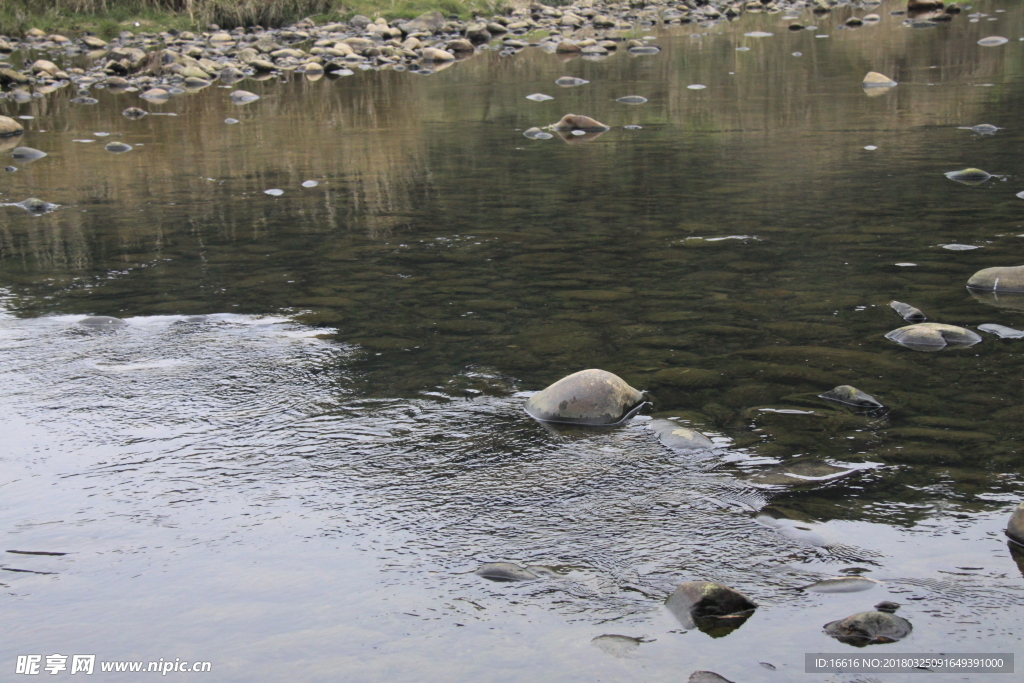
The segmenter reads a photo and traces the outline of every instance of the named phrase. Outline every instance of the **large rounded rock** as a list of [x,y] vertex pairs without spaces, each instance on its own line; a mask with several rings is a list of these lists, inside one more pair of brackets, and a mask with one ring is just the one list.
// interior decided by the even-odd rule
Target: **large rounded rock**
[[965,328],[938,323],[920,323],[899,328],[886,334],[886,338],[907,347],[922,350],[936,350],[950,346],[970,346],[982,341],[981,336],[974,332]]
[[857,613],[840,620],[830,622],[824,626],[826,633],[841,642],[859,647],[871,644],[893,643],[911,634],[912,626],[909,621],[892,613],[898,606],[892,603],[881,603],[876,610]]
[[1014,541],[1020,544],[1024,545],[1024,502],[1021,502],[1015,509],[1009,520],[1006,530],[1006,534]]
[[550,127],[554,131],[572,131],[576,130],[587,131],[603,131],[610,130],[608,126],[588,116],[571,114],[566,114],[561,120]]
[[633,416],[642,404],[643,394],[629,385],[615,374],[599,369],[588,369],[569,375],[531,397],[526,404],[526,411],[534,418],[542,421],[589,425],[606,426],[617,424]]
[[975,290],[1016,293],[1024,293],[1024,266],[1012,266],[1010,267],[991,267],[978,271],[968,280],[967,288]]
[[666,605],[684,628],[691,629],[696,627],[702,630],[721,630],[724,626],[727,632],[736,628],[748,618],[757,605],[741,593],[723,585],[707,581],[691,581],[680,584],[667,600]]
[[23,126],[13,119],[6,116],[0,116],[0,138],[5,137],[10,137],[20,135],[23,133]]

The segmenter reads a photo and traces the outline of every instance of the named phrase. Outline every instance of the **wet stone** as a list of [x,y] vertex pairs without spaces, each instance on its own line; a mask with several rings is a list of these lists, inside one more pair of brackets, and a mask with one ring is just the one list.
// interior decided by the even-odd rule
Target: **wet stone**
[[106,144],[104,148],[106,151],[114,153],[123,153],[131,151],[134,148],[130,145],[122,142],[118,142],[114,141]]
[[886,338],[907,347],[922,350],[940,349],[949,346],[970,346],[982,341],[980,335],[968,329],[951,325],[936,323],[919,323],[894,330],[886,334]]
[[230,118],[225,118],[224,123],[231,125],[240,123],[238,119]]
[[532,127],[524,131],[523,135],[529,139],[538,140],[543,140],[550,139],[554,136],[550,133],[546,132],[539,128],[535,127]]
[[46,157],[46,153],[36,149],[27,147],[17,147],[12,150],[11,155],[13,158],[28,161],[34,161]]
[[301,183],[301,186],[305,188],[312,188],[318,186],[319,182],[315,180],[308,180]]
[[867,88],[890,88],[896,86],[897,82],[886,76],[877,72],[868,72],[862,80],[862,87]]
[[650,427],[658,436],[661,443],[667,447],[675,450],[686,451],[708,450],[714,447],[714,443],[701,433],[683,426],[671,420],[661,419],[656,419],[649,422]]
[[825,393],[820,395],[820,397],[847,405],[859,408],[876,409],[884,407],[882,403],[872,396],[850,385],[840,385]]
[[12,118],[5,116],[0,116],[0,138],[6,137],[10,137],[22,134],[24,129],[22,125]]
[[714,672],[708,671],[694,671],[687,680],[687,683],[734,683],[734,682]]
[[644,45],[627,48],[630,55],[653,55],[658,54],[661,50],[661,48],[653,45]]
[[147,90],[140,95],[139,97],[148,101],[157,103],[166,102],[170,97],[170,92],[162,88],[154,88]]
[[602,131],[609,130],[610,127],[590,117],[583,115],[567,114],[560,119],[557,123],[551,125],[551,129],[557,131]]
[[917,323],[926,321],[927,317],[917,308],[905,303],[893,300],[888,304],[900,317],[909,322]]
[[1002,129],[1002,128],[989,124],[980,124],[967,128],[974,132],[983,135],[991,135]]
[[992,177],[992,175],[980,169],[969,167],[961,170],[947,172],[944,175],[951,180],[968,185],[979,185]]
[[59,205],[46,202],[37,198],[29,198],[20,202],[9,204],[7,206],[14,206],[22,209],[36,216],[51,212],[59,208]]
[[275,189],[268,189],[264,191],[265,194],[276,197],[284,195],[284,190],[273,188]]
[[1024,293],[1024,266],[1012,266],[1008,267],[991,267],[976,272],[967,282],[968,289],[997,292]]
[[569,375],[534,395],[528,400],[525,407],[528,414],[541,421],[601,426],[611,426],[629,419],[643,404],[643,394],[612,373],[597,369],[588,369]]
[[98,103],[98,100],[95,98],[83,96],[73,98],[68,101],[73,104],[88,105],[94,105]]
[[879,610],[857,613],[840,620],[830,622],[824,626],[825,632],[830,636],[841,642],[859,647],[868,645],[897,642],[911,633],[912,627],[909,621],[887,610],[891,607],[883,603],[879,606],[886,607],[886,611]]
[[260,96],[248,91],[240,90],[231,92],[229,96],[232,103],[238,105],[242,105],[250,103],[260,99]]
[[131,107],[126,109],[122,113],[122,115],[129,119],[136,120],[145,117],[149,112],[136,107]]
[[536,102],[541,102],[549,100],[554,99],[553,97],[545,94],[539,93],[536,93],[526,96],[526,99]]
[[1005,44],[1010,41],[1007,38],[999,36],[989,36],[977,41],[978,45],[986,47],[999,46]]
[[616,99],[616,103],[617,102],[625,104],[636,105],[645,103],[649,100],[641,96],[632,95],[621,97]]
[[533,580],[539,578],[538,574],[528,568],[521,567],[513,563],[505,562],[486,563],[473,572],[477,575],[495,582],[508,582]]
[[1008,522],[1006,533],[1008,537],[1017,543],[1024,545],[1024,502],[1021,502],[1014,510]]
[[89,316],[78,321],[78,325],[92,329],[113,329],[126,326],[128,324],[123,320],[115,317],[107,316]]
[[666,606],[685,629],[699,628],[703,630],[707,628],[714,629],[723,625],[730,631],[742,624],[758,606],[741,593],[721,584],[705,581],[691,581],[680,584],[666,601]]
[[554,82],[561,87],[573,87],[583,85],[589,83],[589,81],[584,79],[573,77],[560,77]]
[[818,593],[848,593],[864,591],[878,586],[881,582],[861,576],[844,576],[824,579],[802,587],[801,590]]
[[997,324],[983,324],[978,326],[979,330],[992,334],[1004,339],[1017,339],[1024,338],[1024,331]]
[[605,634],[592,639],[591,644],[609,655],[620,658],[628,657],[635,653],[644,640],[640,638],[614,634]]

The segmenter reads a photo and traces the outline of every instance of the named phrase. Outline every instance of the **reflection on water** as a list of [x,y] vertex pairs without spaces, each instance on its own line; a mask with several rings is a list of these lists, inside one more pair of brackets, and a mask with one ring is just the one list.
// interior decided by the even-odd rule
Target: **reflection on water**
[[[2,177],[0,204],[36,197],[60,207],[42,215],[0,206],[0,367],[4,398],[3,549],[68,555],[3,554],[0,583],[17,636],[0,654],[77,649],[111,659],[186,657],[214,661],[226,680],[351,680],[500,678],[675,680],[700,667],[746,682],[802,671],[803,652],[836,650],[819,626],[892,598],[915,627],[900,651],[1013,651],[1024,585],[1001,533],[1008,505],[1021,497],[1019,340],[986,337],[974,347],[919,354],[886,341],[883,334],[906,324],[887,304],[897,298],[944,324],[1024,326],[1020,304],[963,288],[980,267],[1020,264],[1019,163],[1020,41],[987,48],[976,44],[994,28],[964,21],[913,31],[885,13],[878,25],[838,31],[845,8],[817,20],[820,31],[786,32],[778,15],[750,16],[735,25],[658,34],[659,54],[566,61],[530,49],[510,58],[489,52],[432,75],[372,71],[336,79],[245,82],[261,99],[239,108],[217,87],[144,108],[177,116],[122,117],[136,96],[97,91],[98,105],[74,105],[63,92],[20,105],[0,101],[0,113],[33,115],[23,142],[49,154]],[[521,410],[528,393],[582,367],[605,367],[654,396],[653,412],[713,436],[715,449],[697,456],[663,448],[646,415],[612,431],[544,429]],[[661,604],[679,581],[716,580],[746,593],[762,607],[727,638],[682,631]],[[527,140],[521,132],[571,113],[590,115],[613,129],[592,140]],[[548,567],[537,581],[496,584],[472,573],[485,562]],[[794,589],[840,574],[865,575],[882,583],[866,593],[804,593]],[[847,383],[875,397],[890,410],[868,414],[818,396]],[[1003,36],[1024,35],[1020,12],[985,1]],[[952,183],[942,174],[971,166],[997,175],[977,187]],[[627,638],[629,657],[606,656],[589,641],[609,634]],[[869,99],[859,83],[873,69],[900,83]],[[83,314],[121,316],[125,327],[95,330],[78,323]],[[553,82],[568,74],[591,82],[566,90]],[[117,156],[102,149],[112,138],[133,146]],[[990,134],[965,130],[982,122],[1001,128]]]

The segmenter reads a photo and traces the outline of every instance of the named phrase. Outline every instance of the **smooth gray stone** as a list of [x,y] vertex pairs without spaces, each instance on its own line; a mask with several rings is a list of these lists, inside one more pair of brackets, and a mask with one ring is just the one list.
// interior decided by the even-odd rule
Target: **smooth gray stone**
[[872,396],[850,385],[840,385],[825,393],[819,396],[823,398],[859,408],[870,408],[874,409],[884,407],[882,403]]
[[643,394],[612,373],[598,369],[588,369],[569,375],[534,395],[528,400],[525,407],[528,414],[540,421],[602,426],[610,426],[624,421],[633,416],[642,404]]
[[925,322],[927,318],[921,310],[908,304],[893,300],[888,305],[902,318],[907,321],[914,323]]
[[29,198],[20,202],[9,204],[11,206],[16,206],[34,215],[38,216],[55,210],[60,206],[35,198]]
[[691,675],[686,683],[732,683],[734,682],[714,672],[706,671],[694,671]]
[[637,638],[628,636],[613,634],[605,634],[592,639],[591,644],[612,656],[619,658],[623,658],[628,657],[635,652],[644,641],[642,638]]
[[860,646],[871,644],[893,643],[900,640],[910,634],[913,628],[910,622],[888,611],[877,610],[857,613],[840,620],[830,622],[824,626],[825,632],[832,637],[844,643]]
[[126,326],[126,322],[118,318],[109,316],[90,316],[78,321],[78,325],[93,329],[111,329]]
[[978,334],[965,328],[937,323],[919,323],[894,330],[886,334],[886,338],[907,347],[919,350],[936,350],[950,346],[970,346],[978,343],[983,340]]
[[47,153],[41,151],[30,147],[16,147],[11,151],[11,156],[17,159],[28,161],[33,161],[47,156]]
[[243,105],[260,99],[260,96],[248,91],[240,90],[230,93],[229,97],[232,102],[237,105]]
[[1014,510],[1011,516],[1006,529],[1006,534],[1014,541],[1020,544],[1024,545],[1024,502],[1021,502]]
[[992,177],[989,173],[977,168],[966,168],[961,170],[953,171],[945,173],[945,177],[960,183],[970,185],[978,185],[985,182]]
[[868,590],[880,584],[880,582],[869,578],[858,576],[847,576],[824,579],[803,587],[802,590],[819,593],[847,593],[858,592]]
[[645,103],[648,101],[646,97],[631,95],[633,96],[624,96],[616,99],[616,103],[617,102],[625,104],[636,105]]
[[691,581],[680,584],[667,600],[665,605],[685,629],[696,628],[698,619],[728,617],[755,610],[757,605],[741,593],[718,583],[703,581]]
[[1000,338],[1015,339],[1024,338],[1024,331],[997,324],[983,324],[978,326],[978,329],[985,332],[999,336]]
[[493,581],[504,582],[533,580],[539,578],[539,575],[527,568],[521,567],[513,563],[504,562],[486,563],[479,568],[474,573],[482,577]]
[[130,145],[122,142],[118,142],[114,141],[106,144],[104,148],[106,151],[114,153],[122,153],[130,151],[134,148]]
[[650,421],[650,428],[654,430],[662,444],[670,448],[683,451],[706,450],[713,448],[714,444],[711,440],[702,434],[670,420],[660,419]]
[[991,267],[978,271],[968,280],[967,287],[973,290],[1016,293],[1024,293],[1024,266],[1010,266],[1008,267]]
[[583,85],[589,83],[589,81],[584,79],[573,77],[560,77],[554,82],[558,85],[564,87],[571,87]]

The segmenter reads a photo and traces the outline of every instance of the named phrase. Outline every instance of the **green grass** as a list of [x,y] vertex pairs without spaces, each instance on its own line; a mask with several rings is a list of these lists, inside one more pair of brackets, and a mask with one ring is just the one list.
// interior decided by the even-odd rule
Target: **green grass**
[[454,15],[467,18],[476,14],[487,15],[506,12],[511,8],[508,0],[0,0],[0,35],[21,36],[30,28],[38,28],[48,33],[80,34],[90,32],[105,38],[116,36],[121,30],[158,31],[172,27],[181,30],[204,30],[211,23],[227,29],[243,26],[279,27],[309,16],[319,23],[347,20],[357,14],[388,19],[412,18],[424,12],[436,10],[447,16]]

